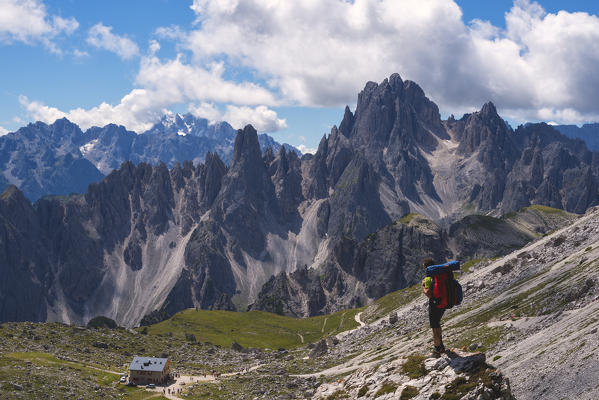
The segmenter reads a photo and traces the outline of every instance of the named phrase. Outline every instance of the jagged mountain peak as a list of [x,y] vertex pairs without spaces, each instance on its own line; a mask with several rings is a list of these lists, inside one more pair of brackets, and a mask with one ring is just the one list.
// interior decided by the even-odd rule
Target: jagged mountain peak
[[397,147],[405,149],[414,145],[430,147],[436,146],[437,141],[433,136],[445,139],[447,135],[442,125],[438,108],[435,104],[426,97],[423,90],[415,83],[411,81],[402,81],[398,74],[394,74],[379,84],[369,82],[358,96],[357,105],[353,117],[346,113],[347,119],[346,123],[352,122],[351,134],[347,135],[345,125],[341,131],[344,135],[350,137],[354,145],[367,148],[375,152],[381,151],[386,147]]
[[[195,117],[190,113],[182,115],[178,113],[174,114],[165,114],[152,128],[145,132],[146,133],[176,134],[180,136],[192,135],[199,136],[212,136],[214,128],[207,119]],[[233,134],[233,130],[230,126],[228,132],[229,136]]]
[[83,133],[77,124],[74,123],[64,117],[54,121],[51,125],[40,121],[34,123],[30,123],[26,126],[19,129],[15,132],[20,136],[26,137],[30,139],[37,136],[45,140],[53,139],[58,141],[62,141],[71,138],[77,140],[83,136]]
[[[470,114],[467,120],[467,124],[479,125],[481,121],[486,126],[488,131],[492,134],[503,134],[512,131],[510,127],[506,122],[499,114],[494,104],[490,101],[482,106],[481,110]],[[480,126],[476,126],[477,130],[481,128]]]
[[493,102],[489,101],[490,102],[485,103],[481,109],[480,114],[484,116],[490,116],[492,117],[499,116],[496,108]]
[[29,202],[25,197],[22,192],[17,186],[10,184],[0,195],[0,199],[3,203],[16,202],[18,203],[23,202]]
[[339,126],[339,130],[345,137],[349,137],[353,128],[354,123],[355,119],[354,120],[354,115],[351,111],[348,106],[346,106],[344,112],[343,120],[342,121]]
[[247,125],[242,129],[238,129],[235,141],[233,154],[232,165],[244,162],[252,163],[255,161],[261,160],[262,156],[260,149],[257,132],[252,125]]

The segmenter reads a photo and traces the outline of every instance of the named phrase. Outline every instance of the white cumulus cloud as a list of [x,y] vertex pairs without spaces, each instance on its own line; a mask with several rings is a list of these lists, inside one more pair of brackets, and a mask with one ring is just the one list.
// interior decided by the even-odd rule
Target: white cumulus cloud
[[315,154],[317,150],[317,148],[312,148],[308,147],[303,144],[299,144],[301,145],[296,146],[299,151],[303,154]]
[[77,108],[65,112],[57,108],[49,106],[37,101],[30,101],[26,96],[19,96],[20,103],[33,118],[48,123],[52,123],[57,119],[65,117],[78,125],[84,130],[92,126],[102,126],[112,123],[122,125],[137,132],[142,132],[150,128],[154,122],[167,112],[166,106],[170,103],[155,93],[142,89],[135,89],[122,98],[119,104],[113,105],[106,103],[102,103],[98,106],[89,109]]
[[[66,111],[31,100],[24,96],[20,96],[20,103],[33,118],[49,123],[59,118],[65,117],[76,123],[84,130],[92,126],[101,126],[111,123],[120,124],[139,133],[149,129],[172,105],[199,102],[199,106],[189,106],[191,112],[198,114],[213,121],[234,117],[234,123],[254,123],[257,129],[271,132],[286,126],[285,121],[277,118],[276,113],[265,106],[276,103],[274,96],[267,90],[251,82],[237,83],[223,78],[223,63],[212,63],[209,69],[185,64],[178,58],[164,62],[152,55],[142,58],[140,69],[136,81],[139,86],[123,97],[119,103],[115,105],[104,103],[88,109],[78,108]],[[213,102],[228,103],[227,110],[223,116],[215,106],[211,105]],[[229,103],[240,104],[240,108]]]
[[180,54],[175,59],[163,61],[153,55],[142,59],[140,70],[135,81],[141,86],[161,93],[172,101],[172,104],[191,101],[207,101],[250,105],[254,104],[272,105],[278,102],[270,91],[252,82],[235,82],[224,78],[225,67],[223,62],[211,62],[207,66],[199,65],[192,65],[184,62]]
[[[192,112],[212,120],[225,119],[234,125],[253,124],[260,130],[272,132],[288,125],[272,108],[276,106],[340,106],[354,103],[358,93],[367,81],[380,81],[395,72],[420,84],[430,98],[440,105],[441,112],[458,114],[478,109],[486,101],[494,101],[502,115],[515,121],[540,120],[573,123],[592,121],[598,119],[599,88],[599,17],[580,12],[547,13],[538,3],[528,0],[517,0],[505,15],[506,27],[502,28],[483,20],[464,21],[460,7],[452,0],[305,0],[283,1],[261,0],[194,0],[191,8],[198,20],[189,28],[173,26],[156,29],[146,54],[142,54],[134,88],[116,104],[103,103],[88,109],[61,110],[23,97],[21,102],[32,116],[47,121],[57,116],[66,116],[83,127],[114,122],[140,132],[154,122],[171,106],[184,104]],[[113,51],[125,59],[140,55],[140,49],[129,38],[112,33],[111,27],[98,24],[90,29],[88,40],[92,45]],[[42,3],[32,0],[21,2],[0,0],[0,4],[27,4],[43,9],[41,20],[61,33],[72,29],[45,14]],[[159,58],[160,43],[156,39],[174,41],[177,57]]]
[[75,18],[65,18],[54,15],[48,15],[44,3],[39,0],[0,0],[0,43],[10,43],[17,41],[32,44],[39,42],[45,45],[49,50],[57,53],[61,53],[61,51],[52,40],[57,36],[61,34],[71,35],[80,25]]
[[545,115],[586,120],[596,117],[594,109],[599,99],[599,18],[584,12],[548,14],[538,3],[528,0],[516,0],[506,16],[506,29],[499,28],[486,21],[463,21],[460,7],[453,0],[357,0],[353,2],[338,0],[275,2],[268,0],[194,0],[192,8],[198,18],[197,27],[185,33],[171,27],[162,33],[179,41],[180,46],[192,52],[196,63],[225,58],[232,64],[250,69],[265,79],[284,101],[307,106],[337,106],[352,102],[367,80],[379,81],[394,72],[419,83],[444,112],[471,111],[491,99],[505,114],[533,120]]
[[241,128],[250,123],[254,128],[260,132],[273,132],[287,128],[286,119],[280,119],[275,111],[263,105],[255,106],[257,107],[227,105],[225,113],[221,113],[219,109],[212,103],[203,102],[198,105],[191,105],[188,109],[192,114],[198,117],[205,118],[212,122],[222,121],[226,121],[237,129]]
[[248,124],[252,124],[255,129],[261,132],[273,132],[287,128],[286,119],[279,119],[276,112],[263,105],[254,108],[246,106],[238,106],[228,105],[225,113],[223,119],[231,124],[234,128],[242,128]]
[[197,117],[204,118],[208,120],[212,123],[222,120],[222,114],[218,108],[212,103],[206,102],[202,102],[199,104],[192,104],[188,107],[188,111],[192,114]]
[[102,23],[98,23],[91,27],[88,32],[87,42],[91,45],[98,48],[113,52],[123,59],[127,60],[139,55],[139,49],[136,43],[132,40],[125,36],[120,36],[116,34],[112,33],[112,27],[103,25]]
[[3,136],[9,133],[9,131],[1,126],[0,127],[0,136]]

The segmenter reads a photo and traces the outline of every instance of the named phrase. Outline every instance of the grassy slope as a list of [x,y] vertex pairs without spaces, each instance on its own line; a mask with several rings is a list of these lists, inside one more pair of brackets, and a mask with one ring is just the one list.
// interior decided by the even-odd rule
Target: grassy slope
[[[82,363],[62,360],[51,354],[40,352],[17,352],[0,354],[0,374],[2,378],[0,382],[0,399],[3,393],[13,393],[16,397],[32,398],[41,393],[47,395],[51,394],[60,398],[72,397],[76,395],[101,399],[108,393],[116,393],[122,398],[128,400],[141,400],[149,398],[160,400],[165,398],[161,396],[156,397],[156,393],[148,392],[141,388],[132,388],[118,383],[120,376]],[[11,384],[24,381],[27,383],[17,390]],[[89,384],[94,385],[99,389],[93,392],[89,392]]]
[[168,320],[148,327],[148,334],[155,335],[183,337],[187,334],[194,334],[198,342],[207,342],[228,347],[234,341],[245,347],[266,348],[274,349],[299,347],[303,344],[299,335],[303,335],[304,343],[317,341],[324,337],[354,328],[358,325],[353,318],[361,309],[342,311],[329,315],[298,319],[260,311],[243,312],[215,311],[189,309],[178,313]]
[[375,321],[378,319],[386,316],[394,310],[401,306],[406,304],[417,298],[422,292],[420,282],[408,288],[403,289],[387,294],[374,302],[364,310],[364,312],[361,318],[364,322],[370,323]]

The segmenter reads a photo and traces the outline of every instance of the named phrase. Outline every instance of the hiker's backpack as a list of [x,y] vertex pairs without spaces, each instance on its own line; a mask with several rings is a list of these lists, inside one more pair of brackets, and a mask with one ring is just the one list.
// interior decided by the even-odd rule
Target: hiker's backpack
[[432,278],[432,298],[437,308],[446,309],[461,304],[463,297],[463,293],[462,288],[458,281],[453,277],[453,271],[461,269],[458,261],[453,261],[445,264],[428,266],[426,270],[426,275]]

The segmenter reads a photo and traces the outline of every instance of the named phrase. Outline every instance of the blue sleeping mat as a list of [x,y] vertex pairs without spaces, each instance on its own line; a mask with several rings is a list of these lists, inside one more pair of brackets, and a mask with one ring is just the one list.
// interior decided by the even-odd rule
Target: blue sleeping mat
[[426,276],[432,276],[440,274],[449,270],[452,271],[456,271],[460,270],[460,262],[458,261],[451,261],[446,263],[442,264],[428,266],[426,269]]

